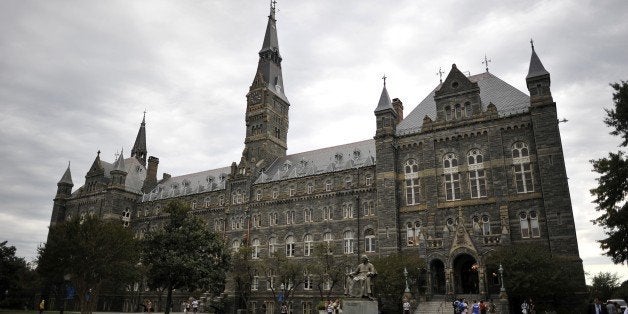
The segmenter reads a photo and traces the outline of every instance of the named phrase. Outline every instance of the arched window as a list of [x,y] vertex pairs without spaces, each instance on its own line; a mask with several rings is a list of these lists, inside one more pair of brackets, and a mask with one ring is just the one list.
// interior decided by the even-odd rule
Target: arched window
[[253,270],[253,279],[251,283],[251,290],[256,291],[259,289],[259,274],[257,270]]
[[307,194],[312,194],[314,191],[314,183],[312,182],[308,182],[307,185]]
[[309,234],[306,234],[304,237],[304,256],[311,256],[313,248],[313,236]]
[[232,250],[234,253],[237,252],[241,244],[239,239],[237,239],[232,242]]
[[472,117],[472,107],[470,103],[471,102],[465,102],[464,107],[464,113],[465,117],[469,118]]
[[325,232],[323,235],[323,240],[325,243],[327,247],[328,253],[330,253],[331,247],[331,245],[333,241],[333,235],[329,232]]
[[286,257],[294,257],[295,253],[295,245],[294,238],[293,236],[290,236],[286,237],[285,247],[285,251]]
[[263,190],[260,189],[256,190],[255,197],[256,201],[261,201],[262,197],[262,191]]
[[452,153],[449,153],[444,156],[443,161],[444,172],[445,180],[445,184],[446,200],[450,201],[454,200],[458,200],[461,198],[460,185],[460,178],[458,170],[458,161],[456,156]]
[[353,204],[351,203],[346,203],[342,205],[343,214],[343,218],[345,219],[349,219],[353,218]]
[[123,226],[126,227],[128,227],[130,223],[131,217],[131,213],[129,208],[127,208],[123,211],[122,216]]
[[513,145],[512,149],[513,165],[515,182],[518,193],[524,193],[533,192],[533,183],[530,159],[528,145],[522,142],[518,142]]
[[448,121],[452,120],[452,111],[450,106],[447,106],[444,108],[445,112],[445,120]]
[[374,231],[371,229],[367,229],[365,232],[365,252],[375,252],[376,250],[376,243]]
[[353,254],[354,252],[354,233],[351,231],[345,231],[343,235],[343,242],[344,254]]
[[323,220],[332,220],[332,207],[330,206],[324,206],[323,209]]
[[219,198],[219,206],[224,206],[224,195],[220,195]]
[[273,188],[272,193],[272,197],[273,199],[277,199],[279,194],[279,192],[278,188],[274,187],[276,188]]
[[332,181],[330,180],[326,180],[325,185],[325,191],[331,191],[332,189]]
[[209,197],[205,197],[204,200],[204,205],[206,208],[210,207],[211,203],[211,198]]
[[277,248],[277,241],[276,237],[270,237],[268,243],[269,252],[269,256],[272,257],[275,252]]
[[313,222],[312,215],[312,209],[307,208],[305,209],[304,210],[304,222]]
[[454,106],[455,110],[455,118],[458,119],[462,118],[462,108],[460,104],[457,104]]
[[295,212],[294,210],[290,210],[286,212],[286,223],[287,225],[294,224],[295,222]]
[[486,197],[486,180],[483,162],[483,156],[480,150],[474,149],[468,152],[468,156],[469,182],[470,194],[472,198],[477,198]]
[[490,219],[488,215],[483,215],[482,218],[482,229],[483,235],[490,235],[491,233]]
[[278,224],[278,214],[276,212],[272,212],[270,213],[269,214],[269,226],[273,226]]
[[372,174],[366,174],[365,177],[365,185],[367,186],[371,186],[373,181],[373,177]]
[[522,238],[536,238],[540,237],[540,231],[537,213],[536,211],[531,211],[529,212],[521,212],[519,215]]
[[258,259],[260,256],[260,241],[258,238],[254,238],[252,242],[252,258],[254,259]]
[[420,199],[420,184],[418,176],[418,165],[414,159],[409,159],[405,165],[405,180],[406,200],[406,204],[409,205],[418,204]]

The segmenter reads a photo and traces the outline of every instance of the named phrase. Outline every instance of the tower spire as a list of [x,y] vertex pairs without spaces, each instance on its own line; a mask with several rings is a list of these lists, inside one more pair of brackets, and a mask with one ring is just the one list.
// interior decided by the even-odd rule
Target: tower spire
[[143,117],[136,139],[133,147],[131,151],[131,157],[135,157],[140,163],[146,167],[147,151],[146,144],[146,140],[145,119],[146,109],[143,115]]
[[550,74],[544,67],[535,50],[534,43],[532,39],[530,40],[531,48],[531,57],[529,67],[529,71],[526,77],[526,84],[530,93],[530,101],[533,106],[553,103],[553,100],[551,92],[551,81]]
[[290,103],[284,93],[283,79],[282,75],[281,64],[282,58],[280,54],[278,40],[276,22],[276,0],[271,0],[270,5],[270,13],[261,50],[259,52],[259,59],[257,71],[257,74],[260,75],[264,85],[266,85],[271,92],[286,102]]

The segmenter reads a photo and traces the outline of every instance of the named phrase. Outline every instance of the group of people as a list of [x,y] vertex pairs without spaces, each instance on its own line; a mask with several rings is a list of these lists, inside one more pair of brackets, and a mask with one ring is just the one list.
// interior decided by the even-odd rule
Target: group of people
[[628,306],[623,310],[617,302],[611,302],[603,303],[599,298],[595,298],[593,303],[589,307],[588,314],[628,314]]
[[[461,299],[457,299],[452,302],[453,309],[455,314],[478,314],[495,313],[496,311],[495,306],[491,298],[491,301],[479,300],[481,301],[474,300],[471,304],[467,303],[466,299],[462,298]],[[526,312],[524,314],[530,314],[532,313]]]
[[522,314],[536,314],[536,306],[530,297],[529,299],[525,300],[525,298],[523,302],[521,305],[521,310]]
[[185,314],[190,313],[191,310],[194,314],[196,314],[198,312],[199,306],[199,302],[198,300],[193,298],[194,297],[190,297],[189,300],[185,300],[183,301],[181,306]]

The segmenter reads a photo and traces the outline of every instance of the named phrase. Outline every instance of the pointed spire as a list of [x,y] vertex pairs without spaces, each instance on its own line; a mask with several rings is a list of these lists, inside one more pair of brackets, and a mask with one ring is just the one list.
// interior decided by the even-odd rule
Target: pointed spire
[[73,185],[70,168],[70,162],[68,162],[68,166],[62,177],[58,183],[59,184],[66,184]]
[[290,103],[285,95],[284,90],[281,66],[282,59],[279,50],[275,13],[276,13],[276,1],[271,1],[270,6],[270,13],[261,50],[259,52],[259,59],[258,66],[254,83],[251,87],[252,88],[256,87],[255,81],[260,74],[264,82],[269,90],[286,102]]
[[544,67],[538,56],[535,51],[534,44],[533,40],[531,38],[530,43],[531,45],[532,53],[529,66],[529,71],[527,77],[526,75],[526,79],[528,78],[537,77],[545,75],[549,75],[549,73]]
[[144,110],[144,115],[133,147],[131,153],[131,157],[135,157],[142,165],[146,166],[147,151],[146,144],[145,116],[146,112]]
[[121,152],[119,155],[117,160],[116,160],[114,169],[120,171],[126,172],[124,159],[123,154],[123,148]]
[[387,91],[386,86],[386,78],[385,74],[382,78],[383,80],[383,87],[378,104],[377,109],[376,107],[375,112],[377,112],[389,109],[394,111],[391,100]]

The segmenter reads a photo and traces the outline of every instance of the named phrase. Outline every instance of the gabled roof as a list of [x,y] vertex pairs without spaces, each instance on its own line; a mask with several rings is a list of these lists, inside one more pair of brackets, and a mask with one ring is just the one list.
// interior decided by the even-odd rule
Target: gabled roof
[[289,155],[277,159],[266,171],[259,176],[255,183],[260,183],[271,182],[301,177],[318,174],[328,173],[350,169],[374,165],[376,161],[375,141],[372,139],[330,147]]
[[160,199],[165,199],[185,195],[217,190],[224,190],[227,176],[230,172],[230,166],[183,175],[171,177],[160,181],[154,189],[149,193],[143,195],[142,201],[150,201]]
[[[529,96],[495,76],[489,72],[479,74],[468,77],[471,82],[477,82],[480,90],[480,96],[482,104],[482,108],[484,111],[490,102],[495,105],[499,115],[504,116],[516,113],[528,111],[530,103]],[[436,104],[434,98],[435,92],[440,89],[442,84],[440,84],[408,114],[406,118],[399,123],[396,130],[397,135],[409,134],[419,132],[422,126],[424,117],[429,116],[432,120],[436,120]]]
[[[144,181],[146,178],[146,168],[134,157],[130,157],[125,159],[121,159],[120,163],[114,162],[114,164],[104,161],[100,160],[98,156],[99,165],[103,170],[105,178],[111,178],[110,172],[115,169],[118,164],[122,163],[124,166],[124,171],[127,173],[125,181],[125,190],[131,192],[140,194],[141,192]],[[79,192],[78,188],[72,195]]]

